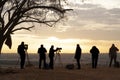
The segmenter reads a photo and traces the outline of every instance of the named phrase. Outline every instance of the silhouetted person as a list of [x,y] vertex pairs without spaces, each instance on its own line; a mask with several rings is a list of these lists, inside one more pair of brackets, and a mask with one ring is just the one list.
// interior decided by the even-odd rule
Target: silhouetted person
[[117,55],[117,51],[118,51],[120,50],[116,47],[115,46],[113,43],[111,47],[109,50],[109,54],[110,60],[109,67],[111,67],[112,62],[114,59],[114,65],[116,63]]
[[39,60],[39,69],[41,69],[41,66],[43,60],[44,66],[43,67],[45,70],[46,66],[46,52],[47,52],[46,48],[42,47],[44,46],[42,44],[40,48],[38,48]]
[[54,50],[54,46],[52,45],[49,51],[49,60],[50,58],[49,67],[50,69],[54,69],[54,57],[55,53],[54,52],[58,50]]
[[20,62],[20,68],[23,69],[24,67],[26,55],[25,53],[28,48],[28,46],[26,46],[25,47],[24,42],[20,42],[22,43],[18,46],[18,52],[20,56],[21,61]]
[[97,64],[99,55],[99,49],[95,46],[93,46],[91,50],[90,51],[90,52],[92,56],[92,68],[97,68]]
[[75,58],[78,66],[78,69],[82,68],[81,67],[80,63],[81,53],[82,51],[78,43],[77,45],[74,58]]

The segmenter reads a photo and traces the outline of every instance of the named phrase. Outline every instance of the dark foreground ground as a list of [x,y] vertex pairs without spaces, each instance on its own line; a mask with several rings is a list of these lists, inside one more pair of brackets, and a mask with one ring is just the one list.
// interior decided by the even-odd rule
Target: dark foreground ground
[[41,69],[43,70],[36,68],[38,67],[26,67],[26,68],[22,70],[18,68],[1,68],[0,71],[0,80],[120,80],[120,68],[116,68],[102,67],[103,66],[96,68],[98,69],[92,69],[89,65],[85,65],[83,66],[82,66],[81,70],[74,69],[72,70],[68,70],[63,67],[55,67],[55,69],[53,70],[45,70]]

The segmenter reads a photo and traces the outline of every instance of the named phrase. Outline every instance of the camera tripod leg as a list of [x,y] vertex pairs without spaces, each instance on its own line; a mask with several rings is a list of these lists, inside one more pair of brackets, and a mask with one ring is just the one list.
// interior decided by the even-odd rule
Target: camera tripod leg
[[26,51],[27,63],[29,63],[25,66],[32,66],[34,65],[30,63],[32,62],[30,62],[28,52]]
[[18,65],[20,61],[20,57],[18,57],[16,64],[17,65]]
[[56,61],[58,57],[58,65],[59,63],[62,67],[63,65],[61,60],[61,56],[60,53],[56,53],[55,60]]

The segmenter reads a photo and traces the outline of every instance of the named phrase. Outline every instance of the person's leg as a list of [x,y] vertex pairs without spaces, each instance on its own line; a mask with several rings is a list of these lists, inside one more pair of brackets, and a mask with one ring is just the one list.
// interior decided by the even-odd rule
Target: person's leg
[[78,69],[82,68],[81,67],[80,64],[80,60],[79,59],[75,59],[77,60]]
[[92,68],[94,68],[94,56],[92,56]]
[[42,60],[43,59],[39,58],[39,69],[41,69],[41,66]]
[[109,66],[110,68],[113,60],[113,57],[110,57],[110,61]]
[[117,56],[115,54],[114,59],[114,65],[117,61]]
[[46,59],[44,57],[43,61],[44,63],[44,67],[43,67],[45,70],[46,66]]
[[53,61],[52,59],[54,58],[50,57],[50,59],[49,68],[52,69]]
[[113,58],[114,62],[114,67],[117,67],[118,66],[116,58],[117,58],[115,54]]
[[51,68],[51,61],[52,61],[50,57],[49,68]]
[[51,59],[50,57],[49,68],[51,68]]
[[95,61],[95,66],[93,67],[97,68],[98,58],[98,56],[96,56]]
[[54,60],[52,56],[50,59],[50,61],[49,65],[50,69],[53,69],[54,67]]
[[20,55],[20,67],[22,70],[22,55]]
[[25,61],[25,54],[22,54],[21,57],[21,69],[25,68],[24,67]]

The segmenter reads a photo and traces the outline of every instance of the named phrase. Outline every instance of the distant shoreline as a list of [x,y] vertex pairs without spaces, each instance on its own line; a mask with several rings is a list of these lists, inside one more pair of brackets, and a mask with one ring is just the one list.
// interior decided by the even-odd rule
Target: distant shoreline
[[[19,54],[17,52],[15,53],[1,53],[0,55],[3,54]],[[60,53],[63,54],[76,54],[74,53]],[[37,53],[27,53],[30,54],[39,54]],[[81,53],[84,54],[91,54],[89,53]],[[99,53],[102,54],[109,54],[107,53]],[[48,54],[48,53],[47,52],[47,54]],[[119,53],[118,52],[118,54],[119,54]]]
[[[0,57],[0,66],[11,66],[11,67],[15,66],[19,66],[19,60],[20,62],[19,57],[20,56],[16,53],[9,53],[7,54],[6,52],[5,54],[1,54]],[[66,53],[68,54],[64,53],[61,53],[61,56],[55,56],[56,60],[55,61],[56,67],[58,63],[59,64],[61,60],[62,65],[63,64],[76,64],[76,62],[74,58],[74,54],[72,53],[73,54],[69,53],[70,54]],[[109,58],[108,54],[104,53],[105,54],[101,54],[99,55],[98,66],[108,66],[109,62]],[[81,60],[81,65],[84,64],[91,64],[91,54],[85,53],[83,55],[82,53]],[[29,56],[30,62],[36,66],[38,66],[38,62],[39,58],[38,54],[29,54]],[[49,59],[47,54],[46,58],[48,59],[46,59],[47,63],[49,63]],[[118,58],[117,58],[119,62],[120,60],[120,54],[118,54]],[[60,61],[59,58],[59,57],[60,57]],[[27,58],[26,61],[27,63]]]

